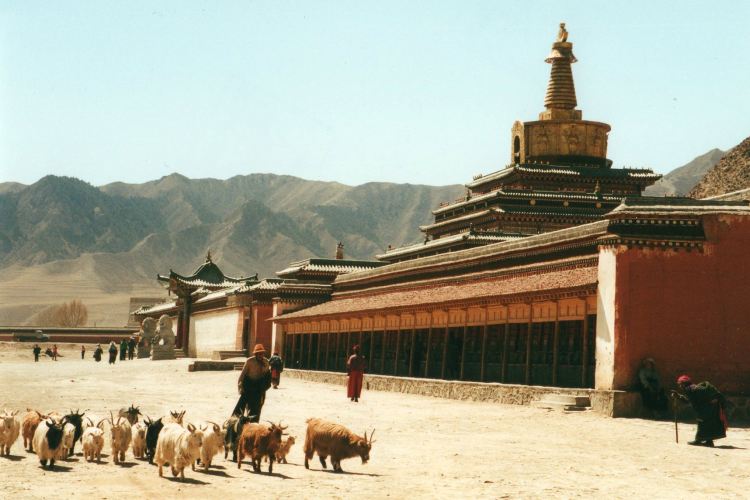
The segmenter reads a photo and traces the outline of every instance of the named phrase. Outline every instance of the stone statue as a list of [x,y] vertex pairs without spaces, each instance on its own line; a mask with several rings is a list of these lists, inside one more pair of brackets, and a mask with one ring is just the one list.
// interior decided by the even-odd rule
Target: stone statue
[[565,23],[560,23],[560,26],[557,37],[557,42],[567,42],[568,34],[567,30],[565,28]]
[[152,340],[151,359],[154,360],[175,359],[174,344],[175,335],[172,329],[172,319],[167,315],[162,315],[159,319],[158,324],[158,328],[155,335]]
[[139,339],[138,348],[138,358],[148,358],[150,355],[151,346],[154,340],[157,321],[153,318],[148,317],[143,320],[140,331],[138,335]]

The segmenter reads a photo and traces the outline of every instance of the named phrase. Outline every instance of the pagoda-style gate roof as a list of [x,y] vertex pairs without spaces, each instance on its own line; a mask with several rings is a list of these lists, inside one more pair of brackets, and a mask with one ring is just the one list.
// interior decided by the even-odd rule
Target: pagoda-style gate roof
[[186,276],[177,273],[170,269],[169,275],[157,275],[157,280],[174,293],[180,296],[188,295],[199,289],[210,291],[232,288],[247,284],[258,282],[257,273],[255,276],[247,278],[226,276],[217,265],[213,262],[209,251],[203,264],[191,275]]

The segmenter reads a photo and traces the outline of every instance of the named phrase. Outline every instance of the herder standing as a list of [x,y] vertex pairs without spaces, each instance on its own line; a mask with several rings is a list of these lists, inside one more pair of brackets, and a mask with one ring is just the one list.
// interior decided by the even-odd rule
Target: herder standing
[[269,359],[269,363],[271,370],[271,380],[273,388],[277,389],[280,382],[280,375],[283,370],[284,364],[282,359],[277,350]]
[[351,348],[353,353],[347,360],[348,383],[347,390],[347,395],[351,401],[358,402],[361,392],[363,382],[363,378],[366,366],[366,358],[360,354],[360,350],[359,345],[355,345]]
[[128,341],[128,360],[132,360],[134,359],[134,355],[136,343],[135,338],[131,336],[129,340]]
[[126,339],[122,339],[120,345],[120,360],[122,361],[126,360],[128,344]]
[[109,364],[115,364],[117,356],[117,352],[118,350],[116,345],[114,341],[111,341],[108,349],[109,355]]
[[41,348],[38,344],[35,344],[33,350],[34,358],[35,362],[38,362],[39,360],[39,356],[41,352],[42,349]]
[[725,411],[726,407],[726,399],[713,385],[706,381],[694,384],[688,375],[682,375],[676,381],[683,391],[684,395],[672,390],[672,396],[691,404],[697,416],[697,429],[695,440],[688,443],[688,445],[714,447],[713,440],[725,438],[728,423]]
[[238,390],[240,394],[239,400],[233,411],[233,415],[241,415],[246,407],[253,417],[252,422],[258,422],[265,399],[266,392],[271,385],[271,374],[269,362],[264,356],[265,350],[262,344],[257,344],[252,352],[253,356],[247,359],[244,365],[238,380]]

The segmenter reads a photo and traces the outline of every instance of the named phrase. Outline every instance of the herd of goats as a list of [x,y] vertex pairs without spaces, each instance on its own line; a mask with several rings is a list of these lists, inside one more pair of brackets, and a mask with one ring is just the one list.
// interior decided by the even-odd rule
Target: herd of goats
[[[18,411],[4,411],[0,416],[0,453],[7,456],[21,433],[25,449],[37,455],[42,467],[54,468],[55,460],[66,460],[74,454],[76,443],[81,442],[84,460],[100,462],[106,429],[109,428],[113,464],[124,462],[127,451],[130,447],[135,458],[148,459],[149,464],[157,463],[159,476],[163,477],[163,466],[169,463],[173,476],[184,478],[184,470],[189,465],[194,472],[197,464],[208,470],[215,455],[223,450],[225,460],[230,453],[240,469],[244,457],[249,457],[254,471],[260,472],[262,459],[269,461],[268,474],[272,473],[274,462],[286,463],[286,456],[296,440],[285,433],[287,426],[270,422],[266,425],[247,413],[232,416],[220,426],[214,422],[208,421],[197,424],[183,423],[185,412],[171,412],[168,416],[153,420],[147,417],[140,421],[141,413],[137,406],[120,409],[116,418],[111,412],[109,418],[99,418],[78,410],[61,415],[56,412],[45,414],[29,408],[23,418],[18,417]],[[366,464],[373,443],[372,434],[359,436],[341,425],[316,418],[307,419],[307,426],[304,446],[305,467],[309,469],[309,462],[317,452],[322,467],[327,468],[326,460],[329,456],[334,472],[342,472],[341,460],[358,456]]]

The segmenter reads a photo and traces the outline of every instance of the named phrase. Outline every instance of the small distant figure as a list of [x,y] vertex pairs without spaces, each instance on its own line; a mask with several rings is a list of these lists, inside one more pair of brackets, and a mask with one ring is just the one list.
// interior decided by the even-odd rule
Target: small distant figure
[[82,360],[86,357],[85,356],[86,349],[84,345],[81,346],[81,347],[81,358]]
[[275,351],[269,360],[269,364],[271,369],[271,381],[273,389],[277,389],[280,382],[280,376],[283,370],[284,365],[283,360],[279,355],[278,351]]
[[58,348],[56,344],[54,344],[52,350],[52,359],[55,361],[57,361],[58,353]]
[[42,350],[41,347],[37,344],[35,344],[33,348],[34,360],[36,362],[40,361],[39,360],[39,356]]
[[714,440],[726,437],[726,431],[728,427],[728,421],[726,415],[726,399],[716,387],[706,381],[694,384],[688,375],[682,375],[676,380],[684,395],[672,390],[672,397],[691,404],[697,416],[697,430],[694,441],[688,442],[688,445],[714,447]]
[[109,364],[115,364],[118,350],[116,345],[114,341],[111,341],[109,347],[108,351],[109,353]]
[[638,373],[638,385],[642,398],[643,406],[651,412],[655,418],[660,417],[667,409],[667,398],[664,390],[661,384],[659,375],[653,358],[645,358],[641,363]]
[[137,345],[135,338],[131,336],[129,340],[127,345],[128,349],[127,351],[128,353],[128,360],[133,360],[135,351],[136,343]]
[[347,396],[354,402],[358,402],[361,392],[366,365],[366,358],[360,354],[360,349],[359,345],[354,345],[352,348],[352,354],[347,361],[348,382],[347,389]]
[[568,33],[565,27],[565,23],[560,23],[559,28],[557,39],[557,42],[567,42],[568,37]]
[[103,350],[100,344],[97,344],[97,346],[94,352],[93,357],[96,362],[100,362],[103,354]]
[[120,360],[122,361],[126,360],[127,352],[128,348],[128,344],[126,339],[122,339],[120,345]]

